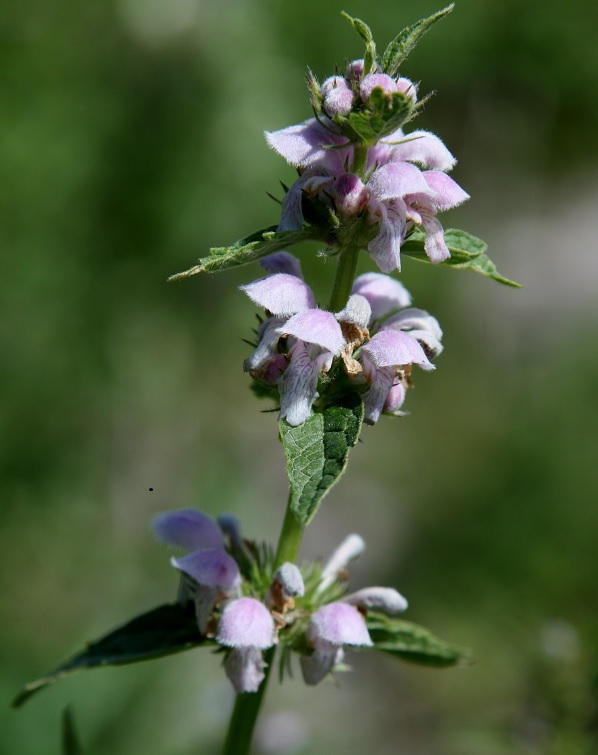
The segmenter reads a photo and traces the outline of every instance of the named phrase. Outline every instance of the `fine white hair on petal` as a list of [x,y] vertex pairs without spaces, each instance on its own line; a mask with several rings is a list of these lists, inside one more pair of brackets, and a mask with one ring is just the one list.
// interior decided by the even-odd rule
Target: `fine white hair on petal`
[[443,172],[435,170],[426,171],[422,174],[427,184],[435,193],[429,201],[432,206],[437,210],[441,211],[450,209],[459,205],[470,198],[469,194],[462,189],[455,181]]
[[202,548],[209,548],[224,549],[224,542],[221,530],[213,519],[202,512],[192,509],[185,509],[157,515],[153,521],[153,529],[156,536],[163,543],[179,547],[188,551],[192,551]]
[[366,184],[367,187],[378,200],[401,198],[407,195],[418,193],[431,195],[435,192],[430,188],[424,177],[423,173],[415,166],[408,162],[391,162],[377,169]]
[[417,364],[425,370],[435,369],[428,359],[419,343],[406,332],[393,330],[382,330],[374,335],[362,348],[376,368]]
[[339,322],[346,322],[354,324],[364,328],[368,327],[372,314],[372,310],[368,299],[363,295],[355,293],[350,296],[344,309],[334,315]]
[[361,81],[360,86],[360,96],[365,103],[370,97],[375,88],[381,88],[385,94],[391,94],[398,91],[397,82],[386,74],[380,73],[367,74]]
[[377,611],[389,615],[393,615],[407,609],[408,605],[407,601],[398,591],[393,588],[383,587],[368,587],[345,596],[341,600],[354,606]]
[[353,533],[345,538],[338,547],[334,550],[329,559],[323,567],[321,581],[317,591],[322,592],[334,583],[339,575],[348,565],[352,561],[359,557],[365,549],[365,542],[360,535]]
[[337,356],[339,355],[345,343],[340,326],[332,313],[316,308],[311,308],[296,314],[278,329],[281,334],[290,335],[306,343],[315,344]]
[[240,584],[241,579],[239,569],[235,560],[223,550],[213,549],[201,549],[180,558],[172,558],[171,563],[174,567],[191,577],[201,585],[212,586],[232,587]]
[[359,294],[363,296],[369,301],[372,312],[372,319],[377,320],[397,309],[409,306],[412,300],[410,294],[401,282],[391,277],[381,273],[371,272],[360,275],[355,279],[352,290],[354,294]]
[[397,313],[386,320],[381,327],[381,329],[397,329],[409,331],[416,330],[426,330],[433,334],[437,339],[441,339],[443,334],[438,321],[426,311],[418,308],[409,308]]
[[304,582],[300,571],[296,565],[289,562],[284,562],[274,575],[274,580],[281,585],[286,596],[293,597],[299,597],[303,596],[305,589]]
[[[314,118],[301,124],[295,125],[273,132],[265,132],[266,139],[269,145],[293,166],[298,167],[306,167],[318,163],[326,167],[336,167],[341,173],[344,157],[337,151],[328,148],[332,146],[339,147],[349,143],[347,139],[339,134],[332,133]],[[332,122],[328,121],[332,127]]]
[[[456,165],[456,160],[440,139],[432,133],[423,130],[419,130],[403,136],[404,141],[394,146],[391,151],[391,160],[396,161],[406,161],[419,163],[422,167],[444,171],[449,171]],[[386,143],[394,140],[390,136],[385,139]]]
[[309,309],[315,306],[315,299],[310,287],[305,282],[294,275],[286,273],[276,273],[240,287],[254,303],[278,316],[289,316]]
[[270,647],[274,644],[275,634],[275,625],[271,614],[264,604],[255,598],[243,597],[228,603],[225,607],[220,620],[216,641],[222,645],[235,648],[252,647],[263,649]]
[[311,622],[308,632],[308,640],[317,645],[318,638],[337,645],[364,646],[372,646],[373,644],[368,632],[363,616],[355,607],[347,603],[337,601],[323,606],[312,615]]

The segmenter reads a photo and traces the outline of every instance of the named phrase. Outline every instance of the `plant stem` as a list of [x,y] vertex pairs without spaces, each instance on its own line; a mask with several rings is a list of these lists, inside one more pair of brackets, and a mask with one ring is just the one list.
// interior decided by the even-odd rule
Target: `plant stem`
[[354,155],[352,167],[352,172],[358,176],[363,181],[365,177],[367,162],[368,148],[364,146],[354,146]]
[[340,253],[328,310],[332,312],[336,312],[342,310],[345,306],[350,295],[356,271],[359,251],[359,247],[345,247]]
[[[237,694],[222,755],[246,755],[250,752],[252,737],[274,661],[275,646],[264,651],[264,660],[267,665],[264,671],[265,675],[257,692]],[[350,246],[343,249],[340,254],[328,310],[334,312],[343,309],[350,295],[356,271],[359,247]],[[285,561],[296,563],[305,527],[299,523],[290,508],[291,497],[289,493],[289,498],[274,561],[274,569],[278,569]],[[354,171],[357,164],[362,173],[364,169],[367,156],[367,148],[355,148]]]
[[290,495],[285,514],[274,563],[274,569],[278,569],[284,562],[296,562],[302,539],[304,530],[304,526],[298,523],[290,507]]
[[[257,692],[237,694],[222,755],[247,755],[250,751],[254,729],[266,689],[270,673],[274,663],[275,647],[273,646],[264,652],[264,661],[266,665],[264,678]],[[289,497],[274,562],[274,569],[278,569],[285,561],[296,562],[301,543],[304,530],[304,526],[298,523],[290,508],[291,497],[289,493]]]

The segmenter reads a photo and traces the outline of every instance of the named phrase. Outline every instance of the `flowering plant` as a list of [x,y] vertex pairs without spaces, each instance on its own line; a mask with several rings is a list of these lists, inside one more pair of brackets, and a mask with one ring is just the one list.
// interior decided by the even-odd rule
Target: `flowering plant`
[[[297,656],[305,683],[313,686],[336,671],[347,648],[371,648],[404,660],[436,666],[454,665],[466,659],[468,653],[435,637],[429,630],[397,618],[408,603],[393,587],[371,587],[347,593],[348,564],[365,549],[360,535],[349,535],[326,563],[297,564],[302,537],[327,492],[341,476],[364,423],[374,426],[383,415],[401,416],[415,366],[430,371],[442,350],[442,331],[437,320],[425,310],[413,307],[410,293],[391,273],[401,270],[402,255],[438,265],[474,270],[506,285],[518,285],[498,274],[482,241],[461,230],[444,230],[437,215],[466,201],[469,196],[448,174],[457,161],[438,137],[426,131],[407,129],[428,98],[420,96],[417,84],[399,74],[405,58],[431,26],[452,11],[452,5],[402,31],[378,57],[370,28],[358,19],[345,16],[365,42],[364,56],[320,84],[311,70],[306,78],[314,117],[300,124],[265,134],[268,145],[297,170],[297,179],[282,198],[279,223],[226,247],[214,249],[194,267],[171,277],[175,280],[259,261],[266,274],[240,288],[263,312],[253,348],[243,364],[257,396],[272,398],[279,411],[278,432],[285,454],[290,493],[277,548],[242,537],[239,522],[228,514],[215,521],[199,510],[187,509],[161,514],[153,523],[159,541],[182,551],[170,561],[181,576],[177,599],[135,618],[90,645],[56,671],[27,685],[14,704],[74,670],[149,659],[202,646],[216,648],[237,696],[224,752],[247,753],[277,646],[282,677]],[[326,307],[320,306],[303,276],[299,260],[286,250],[305,241],[315,241],[324,247],[319,254],[337,259],[336,275]],[[379,269],[356,277],[358,257],[364,250]]]

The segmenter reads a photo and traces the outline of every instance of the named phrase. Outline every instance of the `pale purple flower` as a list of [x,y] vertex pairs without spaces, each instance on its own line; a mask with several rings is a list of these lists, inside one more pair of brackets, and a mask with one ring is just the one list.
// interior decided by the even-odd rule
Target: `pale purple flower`
[[[254,302],[271,312],[273,317],[263,323],[258,334],[259,342],[255,351],[245,362],[245,369],[255,376],[264,379],[266,371],[276,365],[274,374],[279,387],[281,407],[280,417],[285,418],[293,426],[301,424],[310,416],[313,403],[318,397],[317,384],[321,375],[329,370],[334,357],[340,354],[345,342],[341,328],[334,315],[315,307],[315,299],[309,285],[292,274],[278,273],[241,287]],[[288,337],[288,351],[286,357],[277,353],[278,343],[281,337]],[[282,364],[278,367],[281,360],[288,363],[284,370]]]
[[335,115],[346,116],[351,112],[354,99],[354,95],[352,90],[345,78],[335,75],[325,80],[321,87],[321,91],[323,98],[323,107],[325,111],[332,119]]
[[192,509],[185,509],[157,515],[153,521],[153,529],[156,536],[163,543],[181,548],[187,551],[192,551],[204,548],[213,549],[224,549],[224,542],[221,529],[211,517],[199,511]]
[[197,620],[200,633],[205,635],[209,629],[211,616],[216,604],[225,599],[235,597],[240,593],[241,579],[238,565],[234,559],[223,550],[217,549],[199,549],[179,559],[173,558],[171,562],[173,566],[194,580],[197,584],[194,596]]
[[256,692],[264,678],[264,670],[265,666],[261,651],[272,646],[275,641],[275,625],[269,610],[259,601],[250,597],[243,597],[227,603],[221,616],[216,639],[219,644],[231,649],[224,663],[225,672],[237,693]]
[[319,309],[309,309],[293,316],[283,325],[278,328],[279,334],[293,337],[294,341],[290,346],[288,353],[290,363],[278,382],[280,397],[280,417],[285,418],[290,425],[297,426],[303,423],[311,414],[311,408],[318,396],[317,384],[322,373],[330,369],[333,357],[339,356],[345,342],[340,326],[333,314]]
[[408,605],[407,601],[398,591],[393,588],[383,587],[368,587],[342,597],[342,601],[358,608],[364,611],[371,610],[391,616],[395,615],[407,609]]
[[307,684],[312,685],[318,684],[324,677],[328,675],[343,658],[343,646],[366,647],[373,645],[367,629],[363,615],[354,606],[344,602],[334,602],[323,606],[313,614],[306,635],[307,642],[313,649],[313,654],[301,656],[301,666],[304,679]]
[[410,306],[412,300],[411,296],[403,284],[390,276],[374,272],[370,272],[358,276],[353,283],[352,293],[364,296],[370,304],[372,321],[376,321],[399,309]]
[[414,192],[404,198],[407,206],[407,218],[424,228],[426,235],[424,246],[427,255],[433,263],[439,263],[450,257],[450,253],[444,239],[443,228],[436,216],[437,212],[455,207],[467,200],[469,196],[459,185],[443,172],[437,171],[427,171],[422,174],[431,192]]
[[377,333],[366,343],[362,346],[359,360],[362,364],[365,376],[370,386],[363,396],[365,412],[364,421],[370,424],[375,424],[383,410],[388,397],[391,390],[400,377],[400,373],[411,365],[416,364],[425,370],[434,370],[434,365],[430,363],[418,341],[406,332],[389,329]]
[[303,578],[300,571],[296,565],[289,562],[285,562],[278,569],[274,575],[268,592],[267,603],[275,608],[284,615],[286,611],[293,608],[295,604],[294,598],[304,596],[305,588]]
[[375,88],[380,88],[384,93],[388,95],[399,91],[396,80],[385,74],[381,73],[373,73],[365,76],[361,81],[359,90],[361,98],[364,102],[368,101],[372,93]]
[[316,592],[322,592],[332,585],[346,569],[350,562],[359,557],[365,549],[365,542],[360,535],[354,533],[347,536],[333,552],[323,568],[320,583]]
[[[335,130],[334,123],[324,120],[325,126],[314,118],[300,124],[292,126],[273,132],[265,132],[266,139],[269,145],[290,164],[299,168],[306,168],[316,165],[320,168],[326,168],[333,171],[340,172],[347,156],[350,147],[347,138]],[[335,149],[346,145],[347,150]]]

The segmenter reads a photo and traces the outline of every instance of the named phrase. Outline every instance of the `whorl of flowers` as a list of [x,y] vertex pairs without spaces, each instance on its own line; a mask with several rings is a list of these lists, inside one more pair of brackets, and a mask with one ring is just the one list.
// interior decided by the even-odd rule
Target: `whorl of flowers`
[[[400,269],[400,247],[416,225],[426,233],[425,252],[434,264],[451,257],[436,213],[458,206],[470,197],[448,174],[457,161],[438,137],[426,131],[418,130],[406,133],[402,126],[414,117],[419,107],[416,84],[402,76],[391,77],[377,67],[364,75],[364,59],[350,63],[344,76],[332,75],[320,86],[312,74],[309,79],[311,97],[316,117],[297,125],[266,133],[267,144],[298,170],[299,176],[284,198],[279,230],[297,230],[302,227],[306,205],[318,205],[331,212],[340,225],[361,221],[351,232],[361,234],[361,241],[382,272],[387,273]],[[367,148],[366,165],[356,165],[356,148]]]
[[[221,647],[224,653],[224,669],[236,692],[256,692],[264,678],[265,667],[264,652],[278,643],[299,656],[304,681],[313,686],[333,672],[343,659],[345,648],[373,647],[366,621],[369,613],[392,616],[407,609],[407,601],[394,588],[372,587],[346,594],[347,565],[364,550],[363,540],[357,535],[349,535],[323,566],[309,565],[301,571],[294,563],[284,563],[272,574],[270,560],[255,557],[259,550],[243,543],[236,522],[220,518],[219,524],[203,513],[189,509],[166,513],[154,518],[154,533],[163,543],[189,551],[185,555],[170,561],[182,573],[185,587],[178,595],[181,602],[195,602],[199,634]],[[228,535],[229,545],[225,542],[223,532]]]
[[280,416],[293,426],[301,424],[310,416],[313,406],[327,386],[325,379],[336,361],[342,370],[335,376],[335,383],[344,381],[347,392],[356,390],[362,393],[366,423],[375,424],[382,413],[398,415],[405,398],[405,390],[411,386],[411,371],[414,364],[425,370],[435,369],[430,360],[440,354],[442,332],[436,319],[423,310],[410,307],[412,297],[399,281],[380,273],[365,273],[355,280],[352,294],[343,310],[334,314],[318,308],[312,291],[302,278],[298,261],[288,253],[278,253],[264,262],[266,269],[279,271],[241,287],[252,301],[265,309],[268,315],[261,324],[257,334],[258,341],[254,352],[245,360],[244,368],[258,381],[279,391]]

